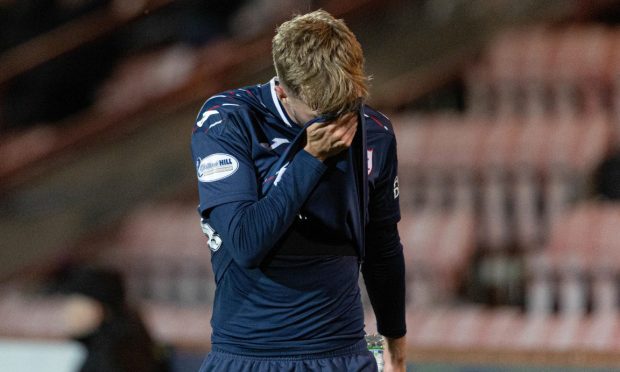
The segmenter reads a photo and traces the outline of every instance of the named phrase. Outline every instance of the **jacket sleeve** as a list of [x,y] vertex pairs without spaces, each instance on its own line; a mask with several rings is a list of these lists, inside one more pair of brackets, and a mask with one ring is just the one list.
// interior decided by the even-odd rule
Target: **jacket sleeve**
[[391,136],[380,173],[370,196],[369,211],[369,222],[366,228],[366,256],[362,268],[362,272],[367,291],[376,316],[378,331],[385,336],[395,338],[403,336],[406,332],[405,315],[405,268],[403,250],[397,227],[397,223],[400,218],[399,197],[400,192],[398,183],[397,168],[396,142],[394,136]]
[[377,328],[380,334],[393,338],[397,338],[406,335],[405,310],[405,269],[402,245],[401,245],[396,223],[381,226],[379,225],[367,230],[366,243],[367,247],[365,260],[362,267],[362,272],[367,291],[377,320]]
[[219,205],[213,208],[208,219],[220,235],[224,244],[231,254],[234,261],[241,266],[249,268],[257,267],[275,244],[289,227],[298,214],[301,207],[319,180],[325,169],[325,165],[302,149],[290,163],[278,183],[271,187],[265,196],[259,200],[234,202]]
[[207,120],[199,120],[192,136],[192,153],[197,172],[199,196],[199,212],[215,230],[222,240],[222,246],[227,249],[234,261],[244,267],[257,267],[275,243],[289,227],[326,169],[323,163],[303,150],[299,151],[288,164],[278,172],[278,177],[266,194],[259,197],[257,176],[252,157],[252,139],[234,119],[215,112],[208,115]]

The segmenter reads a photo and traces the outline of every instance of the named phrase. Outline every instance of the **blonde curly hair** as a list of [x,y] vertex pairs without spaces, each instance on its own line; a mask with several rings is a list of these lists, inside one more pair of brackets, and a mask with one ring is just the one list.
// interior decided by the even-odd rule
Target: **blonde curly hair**
[[368,96],[368,79],[364,71],[364,58],[361,46],[355,36],[342,20],[336,19],[325,10],[318,10],[313,12],[297,16],[279,26],[272,42],[272,52],[275,70],[280,83],[319,114],[339,116],[358,108],[360,100]]

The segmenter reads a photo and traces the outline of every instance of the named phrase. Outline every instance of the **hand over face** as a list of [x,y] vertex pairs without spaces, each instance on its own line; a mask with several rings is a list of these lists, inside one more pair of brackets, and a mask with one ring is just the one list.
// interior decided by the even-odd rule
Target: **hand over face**
[[331,122],[319,123],[312,125],[307,128],[307,142],[304,149],[319,160],[323,161],[330,157],[335,155],[350,147],[356,132],[358,122],[356,113],[349,113]]

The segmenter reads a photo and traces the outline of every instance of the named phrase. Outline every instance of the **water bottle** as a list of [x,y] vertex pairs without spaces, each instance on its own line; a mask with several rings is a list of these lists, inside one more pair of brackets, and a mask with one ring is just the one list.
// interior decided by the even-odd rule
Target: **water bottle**
[[382,372],[384,368],[384,339],[382,335],[376,334],[365,335],[365,337],[368,349],[373,355],[376,361],[379,372]]

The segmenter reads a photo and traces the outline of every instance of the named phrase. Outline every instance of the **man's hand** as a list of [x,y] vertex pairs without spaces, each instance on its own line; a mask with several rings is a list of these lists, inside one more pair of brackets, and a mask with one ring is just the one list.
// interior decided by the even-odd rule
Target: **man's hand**
[[386,337],[387,343],[387,350],[384,356],[385,362],[384,372],[406,372],[406,356],[405,358],[406,343],[405,336],[398,338],[392,338]]
[[335,155],[350,147],[356,132],[358,122],[356,113],[350,113],[339,118],[331,122],[314,124],[307,128],[307,142],[304,150],[320,160],[323,161],[330,157]]

